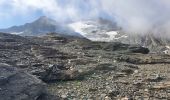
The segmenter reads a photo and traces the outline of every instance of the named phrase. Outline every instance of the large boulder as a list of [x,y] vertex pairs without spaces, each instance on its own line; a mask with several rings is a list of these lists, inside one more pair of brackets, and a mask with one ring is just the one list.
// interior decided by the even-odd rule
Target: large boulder
[[[31,75],[12,66],[5,64],[0,64],[0,100],[43,100],[58,100],[58,98],[53,99],[52,96],[48,95],[46,87],[46,84],[32,75]],[[47,98],[49,99],[46,99]]]

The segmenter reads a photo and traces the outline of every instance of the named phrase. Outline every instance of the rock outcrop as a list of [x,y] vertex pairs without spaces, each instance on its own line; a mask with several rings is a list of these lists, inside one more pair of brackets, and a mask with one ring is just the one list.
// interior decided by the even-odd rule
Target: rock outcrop
[[41,79],[46,82],[57,81],[62,81],[75,80],[81,78],[79,77],[80,73],[76,70],[71,70],[66,68],[62,65],[49,65],[49,66],[42,70],[39,70],[32,73],[33,74],[37,76]]
[[46,84],[42,82],[42,81],[38,79],[34,76],[29,74],[14,67],[6,64],[2,64],[1,62],[0,67],[0,99],[3,100],[59,100],[59,98],[57,96],[56,99],[52,98],[54,96],[49,95],[47,92]]

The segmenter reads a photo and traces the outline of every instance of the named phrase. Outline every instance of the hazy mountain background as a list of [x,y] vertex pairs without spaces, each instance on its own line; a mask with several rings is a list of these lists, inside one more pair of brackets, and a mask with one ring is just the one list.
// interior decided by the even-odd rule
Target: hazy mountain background
[[45,16],[41,16],[41,17],[34,21],[30,23],[27,23],[23,25],[19,26],[13,26],[9,28],[5,29],[0,29],[0,32],[10,33],[13,34],[27,36],[34,36],[43,35],[50,32],[55,32],[59,34],[62,34],[76,36],[81,36],[81,35],[75,32],[70,28],[61,24],[62,23],[58,23],[54,20]]
[[47,17],[45,16],[41,16],[41,17],[34,21],[30,23],[27,23],[23,25],[19,26],[15,26],[5,29],[0,29],[0,32],[2,32],[20,35],[25,36],[35,36],[44,35],[47,33],[53,32],[56,33],[66,35],[75,36],[84,37],[93,41],[115,42],[119,42],[127,44],[131,44],[140,45],[144,47],[148,47],[150,49],[155,52],[158,51],[165,51],[170,49],[169,45],[170,43],[169,39],[164,37],[158,36],[154,34],[141,34],[127,33],[121,29],[123,28],[117,24],[117,23],[107,19],[101,18],[92,19],[86,20],[77,21],[68,23],[69,24],[63,24],[59,23],[55,20]]

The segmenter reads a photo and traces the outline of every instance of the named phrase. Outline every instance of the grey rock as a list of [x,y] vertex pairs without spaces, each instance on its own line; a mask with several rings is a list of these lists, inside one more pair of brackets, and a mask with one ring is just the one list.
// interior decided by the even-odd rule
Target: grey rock
[[102,63],[104,64],[100,64],[96,66],[95,70],[115,70],[116,68],[117,67],[113,65],[108,63]]
[[50,65],[50,66],[43,70],[39,70],[36,72],[31,74],[37,75],[40,79],[41,79],[46,82],[48,82],[60,80],[66,81],[69,80],[73,80],[78,79],[80,74],[79,73],[77,70],[70,70],[66,68],[62,65]]
[[137,45],[133,45],[125,44],[118,42],[114,42],[106,44],[106,47],[105,45],[104,50],[111,51],[122,51],[132,53],[137,53],[148,54],[149,53],[149,49],[147,48],[142,47]]
[[162,75],[156,74],[150,74],[152,75],[148,76],[147,81],[154,82],[159,82],[165,79],[163,78],[165,77],[160,76]]
[[[37,98],[39,98],[43,95],[47,95],[49,98],[47,91],[46,84],[45,84],[40,80],[35,77],[36,76],[31,75],[12,66],[4,65],[5,64],[0,64],[0,89],[1,87],[0,94],[1,100],[40,100]],[[54,99],[42,99],[45,100],[56,100]]]
[[121,91],[119,91],[115,89],[113,89],[113,90],[109,92],[108,96],[112,98],[114,98],[121,93],[119,92]]

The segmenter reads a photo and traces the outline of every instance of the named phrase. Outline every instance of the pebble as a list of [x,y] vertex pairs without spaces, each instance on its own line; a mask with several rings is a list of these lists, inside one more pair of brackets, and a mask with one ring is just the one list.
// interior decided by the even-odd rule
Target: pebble
[[123,97],[123,98],[120,99],[122,100],[131,100],[127,97]]
[[109,96],[105,96],[105,100],[112,100]]
[[138,73],[140,71],[136,70],[135,69],[134,73]]
[[61,97],[65,99],[66,97],[67,99],[67,95],[61,95]]

